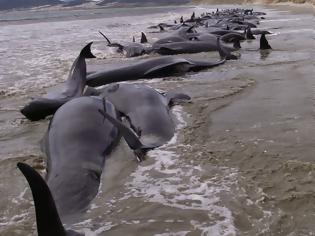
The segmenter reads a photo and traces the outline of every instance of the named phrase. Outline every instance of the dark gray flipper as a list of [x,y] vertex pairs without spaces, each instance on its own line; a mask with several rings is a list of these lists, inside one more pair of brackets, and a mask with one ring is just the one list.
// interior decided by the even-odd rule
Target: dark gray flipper
[[109,39],[100,31],[98,31],[106,40],[109,46],[110,44],[111,46],[111,43]]
[[111,41],[107,38],[109,37],[106,37],[100,30],[99,32],[106,40],[108,44],[107,45],[107,46],[112,47],[117,47],[121,52],[124,48],[124,46],[118,43],[111,43]]
[[144,160],[144,157],[147,151],[151,150],[156,147],[155,146],[153,147],[144,146],[139,139],[132,130],[131,130],[120,121],[114,118],[104,111],[103,110],[99,110],[100,113],[116,127],[118,128],[124,138],[131,149],[133,149],[137,157],[138,161],[140,161]]
[[68,233],[64,228],[59,217],[55,204],[54,200],[48,187],[44,180],[33,168],[26,164],[18,162],[17,166],[23,174],[28,182],[30,186],[34,200],[36,215],[37,226],[38,236],[66,236],[70,234],[73,235],[82,235],[72,231]]
[[263,50],[268,49],[272,49],[270,45],[269,44],[268,40],[266,39],[265,34],[261,34],[260,43],[260,49]]
[[141,43],[144,44],[142,43],[147,43],[148,41],[146,36],[142,31],[141,36],[140,44]]

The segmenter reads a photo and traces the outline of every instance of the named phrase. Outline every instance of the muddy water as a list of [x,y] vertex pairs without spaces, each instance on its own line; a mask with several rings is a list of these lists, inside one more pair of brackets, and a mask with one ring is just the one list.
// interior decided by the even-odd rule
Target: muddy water
[[[164,80],[140,81],[161,90],[175,89],[190,94],[194,102],[173,108],[173,115],[177,123],[177,133],[169,143],[148,153],[147,161],[137,164],[132,153],[123,141],[114,151],[106,163],[99,193],[86,214],[73,225],[67,226],[90,235],[280,235],[312,235],[315,230],[313,223],[315,215],[314,177],[315,173],[314,154],[314,112],[315,84],[312,75],[314,67],[312,15],[279,8],[265,8],[256,6],[256,10],[268,11],[267,19],[261,22],[261,27],[275,32],[268,38],[274,50],[270,52],[258,52],[258,41],[244,43],[240,60],[229,62],[215,69],[183,77]],[[14,49],[11,61],[18,56],[29,55],[23,44],[23,38],[29,34],[35,38],[34,43],[28,41],[32,50],[38,51],[38,59],[30,61],[35,64],[30,68],[26,58],[14,65],[15,71],[2,70],[1,85],[2,91],[0,120],[1,124],[0,201],[0,235],[36,235],[32,198],[27,183],[15,167],[17,161],[26,161],[43,173],[45,165],[38,143],[47,128],[47,121],[31,123],[22,118],[17,109],[30,97],[36,95],[39,89],[60,83],[75,56],[74,51],[79,49],[82,42],[97,38],[92,32],[96,26],[114,29],[109,33],[111,37],[124,38],[131,37],[134,31],[140,32],[148,24],[190,13],[191,9],[183,9],[179,12],[172,10],[140,17],[148,20],[145,24],[136,17],[122,16],[119,23],[114,19],[93,19],[50,24],[56,33],[49,38],[41,38],[38,32],[52,33],[45,23],[6,26],[2,28],[10,41],[11,28],[24,31],[19,37],[22,53]],[[108,60],[90,61],[89,66],[123,60],[104,47],[99,39],[93,49],[99,57],[106,56]],[[218,58],[216,53],[188,56],[199,58]],[[78,31],[79,24],[84,25],[84,34]],[[204,12],[204,7],[196,7],[195,12]],[[61,56],[57,48],[64,46]],[[149,38],[157,38],[156,34],[149,34]],[[46,47],[41,49],[37,39]],[[10,48],[16,48],[11,44],[3,44]],[[2,69],[8,65],[1,62]],[[24,76],[24,72],[33,77]]]

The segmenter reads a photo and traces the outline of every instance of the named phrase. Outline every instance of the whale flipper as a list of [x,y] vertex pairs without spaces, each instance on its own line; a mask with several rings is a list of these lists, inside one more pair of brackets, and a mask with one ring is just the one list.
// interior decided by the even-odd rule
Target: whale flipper
[[38,236],[66,236],[67,234],[62,224],[57,211],[54,200],[48,187],[44,180],[33,168],[26,164],[18,162],[17,166],[23,174],[28,182],[30,186],[35,204],[35,208],[37,225]]
[[135,153],[137,157],[138,161],[142,161],[146,152],[156,147],[154,146],[147,146],[143,145],[139,139],[133,131],[122,123],[122,122],[114,118],[105,111],[101,110],[98,111],[117,128],[120,132],[126,141],[129,147],[134,150]]
[[106,40],[108,44],[107,45],[107,46],[112,47],[117,47],[119,51],[122,51],[124,48],[124,46],[118,43],[111,43],[111,42],[100,30],[99,32]]
[[109,46],[110,44],[111,46],[111,43],[109,39],[100,31],[98,31],[106,40]]

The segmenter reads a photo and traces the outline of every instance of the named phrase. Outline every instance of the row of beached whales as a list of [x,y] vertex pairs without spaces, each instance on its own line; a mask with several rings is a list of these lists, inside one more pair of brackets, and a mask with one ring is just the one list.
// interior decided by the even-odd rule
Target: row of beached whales
[[[38,236],[47,236],[82,235],[80,233],[65,229],[63,224],[73,223],[74,219],[85,211],[97,194],[104,165],[106,158],[117,145],[122,135],[139,161],[143,160],[146,152],[151,149],[161,146],[170,140],[175,132],[175,124],[170,113],[170,109],[172,105],[190,100],[189,95],[172,92],[161,92],[143,84],[129,83],[115,83],[122,81],[163,77],[181,75],[190,71],[198,71],[221,65],[230,59],[238,59],[231,52],[239,49],[241,40],[253,40],[257,34],[261,34],[260,43],[260,49],[272,49],[264,36],[270,32],[257,29],[259,19],[263,18],[264,12],[255,12],[251,9],[230,9],[208,13],[203,13],[200,17],[196,17],[194,12],[188,20],[181,19],[173,24],[162,23],[149,28],[159,28],[163,37],[149,46],[145,36],[142,32],[142,43],[131,43],[127,45],[111,42],[104,34],[109,46],[116,47],[119,52],[125,51],[128,57],[142,55],[146,53],[173,54],[205,52],[210,51],[219,51],[220,58],[216,61],[205,61],[189,60],[179,56],[162,56],[139,60],[134,64],[104,71],[87,72],[85,58],[95,58],[91,51],[91,42],[84,47],[72,65],[69,76],[62,91],[55,93],[50,93],[43,97],[34,99],[21,110],[24,116],[33,121],[43,119],[49,115],[53,115],[46,133],[42,141],[42,148],[47,157],[47,173],[45,181],[32,167],[24,163],[18,163],[18,167],[26,178],[31,188],[35,204]],[[101,88],[94,87],[111,84]],[[233,43],[232,47],[226,44]]]

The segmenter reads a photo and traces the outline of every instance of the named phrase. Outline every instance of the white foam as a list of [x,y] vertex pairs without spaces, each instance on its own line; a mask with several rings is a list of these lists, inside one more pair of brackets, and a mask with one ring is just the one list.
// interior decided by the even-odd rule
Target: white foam
[[110,223],[112,222],[108,222],[104,223],[105,225],[95,230],[94,231],[88,228],[84,228],[79,232],[84,233],[85,236],[96,236],[102,233],[103,232],[107,231],[114,227],[115,226],[117,225]]
[[20,194],[20,195],[15,198],[12,199],[12,202],[16,204],[17,204],[22,201],[25,200],[24,197],[26,192],[28,188],[26,187]]
[[174,232],[164,233],[158,234],[154,234],[154,236],[185,236],[189,233],[191,232],[189,231],[182,231],[178,232]]
[[[214,176],[206,181],[202,178],[205,170],[199,165],[195,166],[193,161],[188,163],[179,156],[175,151],[177,144],[177,132],[173,139],[167,144],[148,153],[150,160],[146,164],[139,166],[135,172],[131,175],[132,179],[125,184],[128,191],[121,200],[127,199],[131,197],[141,197],[147,202],[157,203],[168,206],[186,210],[196,210],[205,211],[213,221],[203,222],[191,221],[192,225],[203,232],[203,235],[236,235],[236,230],[233,223],[233,219],[231,211],[227,208],[220,205],[220,194],[224,192],[229,192],[231,185],[235,182],[236,170],[223,167],[214,167],[220,174]],[[173,111],[177,121],[178,121],[177,130],[184,128],[187,124],[183,116],[182,106],[175,106]],[[180,234],[170,233],[156,234],[159,235],[186,235],[187,231],[181,231]]]
[[0,222],[0,226],[4,226],[15,225],[22,222],[27,221],[27,216],[28,218],[29,214],[27,211],[26,213],[24,213],[17,215],[13,216],[12,218],[7,221],[2,223],[3,222]]

